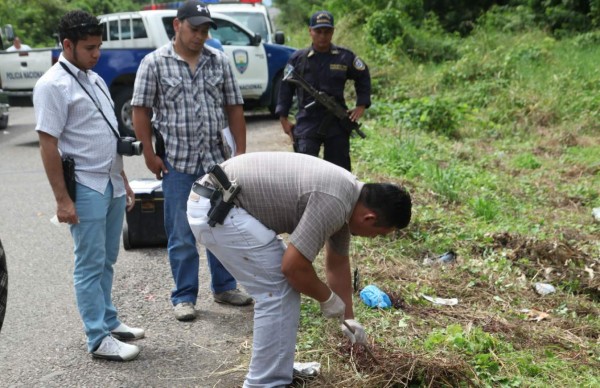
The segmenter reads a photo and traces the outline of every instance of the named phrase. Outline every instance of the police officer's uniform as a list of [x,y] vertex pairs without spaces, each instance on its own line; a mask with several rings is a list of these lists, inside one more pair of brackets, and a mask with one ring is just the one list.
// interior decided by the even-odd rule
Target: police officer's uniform
[[[310,103],[314,101],[313,97],[300,87],[288,82],[282,82],[276,112],[278,116],[288,117],[295,91],[298,98],[299,110],[296,116],[296,124],[293,131],[295,142],[294,147],[296,152],[318,156],[320,145],[324,144],[324,159],[345,168],[350,171],[351,167],[349,149],[349,135],[340,125],[339,121],[318,103],[306,108]],[[323,53],[315,51],[312,47],[296,51],[291,57],[288,63],[294,66],[296,72],[315,88],[332,96],[347,109],[344,98],[344,88],[347,79],[354,80],[357,99],[356,106],[362,105],[369,107],[371,103],[370,96],[371,86],[369,70],[365,63],[350,50],[332,44],[329,52]]]

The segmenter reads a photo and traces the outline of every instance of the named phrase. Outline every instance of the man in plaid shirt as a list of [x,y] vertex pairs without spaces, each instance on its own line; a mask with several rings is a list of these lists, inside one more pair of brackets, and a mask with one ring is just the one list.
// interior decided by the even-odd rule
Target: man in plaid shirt
[[[217,28],[205,4],[192,0],[185,3],[180,7],[173,22],[175,37],[171,42],[149,54],[143,59],[137,72],[132,100],[133,112],[133,123],[137,137],[143,144],[146,165],[162,182],[164,198],[165,226],[168,238],[168,253],[175,285],[171,295],[175,316],[180,321],[196,319],[194,307],[197,299],[199,257],[195,240],[186,218],[186,202],[192,183],[212,165],[222,162],[230,156],[230,150],[223,138],[221,131],[229,125],[235,144],[237,154],[244,154],[246,146],[246,130],[241,93],[227,58],[223,53],[204,44],[209,37],[209,27]],[[211,285],[215,301],[235,305],[247,305],[253,301],[250,297],[237,289],[236,281],[211,252],[206,251],[212,280]],[[152,145],[152,124],[164,138],[165,155],[156,155]]]
[[[354,318],[349,254],[350,236],[377,237],[408,226],[411,216],[411,198],[403,188],[393,184],[372,183],[364,184],[346,170],[329,162],[309,155],[287,152],[257,152],[234,157],[220,165],[230,180],[235,182],[242,188],[234,200],[235,205],[221,224],[210,227],[208,214],[211,207],[211,181],[208,174],[194,185],[188,200],[188,221],[198,241],[213,251],[223,264],[255,299],[254,330],[252,357],[244,387],[275,387],[286,386],[292,382],[295,345],[300,315],[300,293],[319,301],[323,316],[346,322],[341,328],[352,342],[366,344],[365,330]],[[320,280],[312,263],[324,245],[326,282]],[[288,246],[280,239],[279,233],[289,233]]]

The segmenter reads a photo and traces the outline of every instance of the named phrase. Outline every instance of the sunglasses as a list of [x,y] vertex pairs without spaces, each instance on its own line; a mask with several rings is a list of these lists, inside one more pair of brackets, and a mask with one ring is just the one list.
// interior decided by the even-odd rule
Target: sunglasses
[[92,35],[99,35],[103,33],[103,25],[96,23],[81,23],[83,24],[79,24],[71,26],[66,28],[66,30],[78,30],[78,32],[87,34]]

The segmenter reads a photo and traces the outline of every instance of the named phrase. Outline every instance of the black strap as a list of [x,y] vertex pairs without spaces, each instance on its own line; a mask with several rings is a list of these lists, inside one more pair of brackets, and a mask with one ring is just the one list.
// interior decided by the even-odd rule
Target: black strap
[[[300,57],[300,61],[298,65],[298,73],[300,77],[304,78],[305,69],[308,61],[308,54],[310,53],[311,47],[303,49]],[[302,103],[304,96],[304,90],[301,86],[300,88],[296,88],[298,107],[299,109],[303,109]]]
[[[90,98],[109,126],[112,131],[118,139],[122,137],[119,131],[115,130],[111,124],[100,107],[99,103],[94,99],[90,93],[68,67],[67,65],[59,61],[59,63],[67,73],[71,75]],[[100,85],[96,83],[98,87],[105,96],[109,102],[112,107],[112,101]]]

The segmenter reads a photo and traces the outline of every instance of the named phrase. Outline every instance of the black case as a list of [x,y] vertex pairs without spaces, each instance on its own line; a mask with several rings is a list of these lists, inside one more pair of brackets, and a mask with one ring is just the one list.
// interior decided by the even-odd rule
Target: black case
[[156,189],[151,193],[137,193],[134,187],[136,195],[134,208],[130,211],[126,213],[126,221],[123,228],[123,244],[126,251],[133,248],[150,247],[167,247],[167,238],[164,225],[164,196],[161,188]]

